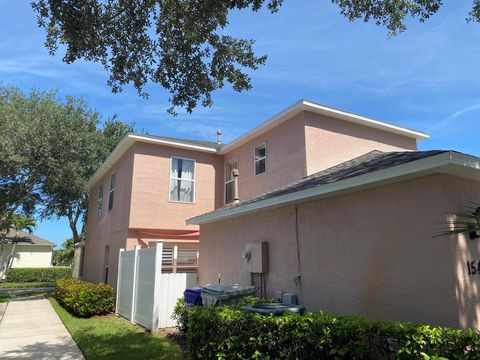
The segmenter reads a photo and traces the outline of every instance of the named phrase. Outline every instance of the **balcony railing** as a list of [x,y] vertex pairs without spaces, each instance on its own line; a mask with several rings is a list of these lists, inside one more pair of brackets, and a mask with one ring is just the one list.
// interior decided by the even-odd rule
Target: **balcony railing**
[[198,245],[185,245],[176,245],[164,246],[163,250],[162,259],[162,272],[170,272],[174,273],[181,272],[196,272],[198,265]]

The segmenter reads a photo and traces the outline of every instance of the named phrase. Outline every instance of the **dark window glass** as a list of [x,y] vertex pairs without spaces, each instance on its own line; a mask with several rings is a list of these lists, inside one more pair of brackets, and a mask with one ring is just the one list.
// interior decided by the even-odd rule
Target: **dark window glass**
[[114,174],[112,174],[110,178],[110,184],[109,197],[109,201],[108,210],[111,210],[113,207],[114,203],[115,185],[116,179],[116,175]]
[[255,163],[255,175],[263,174],[266,170],[266,148],[265,144],[264,144],[255,148],[254,165]]

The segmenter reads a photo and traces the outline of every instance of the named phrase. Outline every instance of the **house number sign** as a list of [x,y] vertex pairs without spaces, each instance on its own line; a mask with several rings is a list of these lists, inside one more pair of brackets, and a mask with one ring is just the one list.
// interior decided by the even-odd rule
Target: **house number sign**
[[479,261],[473,260],[475,261],[467,261],[467,265],[468,275],[476,275],[476,274],[480,275],[480,259]]

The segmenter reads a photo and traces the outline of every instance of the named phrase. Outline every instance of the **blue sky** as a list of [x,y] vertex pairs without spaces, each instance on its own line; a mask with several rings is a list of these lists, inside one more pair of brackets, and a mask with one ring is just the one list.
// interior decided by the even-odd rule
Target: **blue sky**
[[[217,128],[222,129],[224,141],[229,141],[302,98],[427,132],[432,138],[419,144],[420,149],[452,149],[479,156],[478,138],[480,131],[480,24],[464,22],[472,1],[447,2],[435,16],[423,24],[409,19],[407,32],[388,39],[386,30],[371,23],[350,22],[340,15],[337,7],[326,0],[286,0],[280,11],[273,15],[265,11],[254,13],[243,11],[232,14],[227,32],[234,36],[256,39],[256,54],[268,54],[267,64],[252,74],[253,90],[238,94],[228,87],[213,94],[214,105],[210,108],[199,108],[189,115],[182,112],[175,118],[167,114],[168,94],[158,86],[149,86],[150,98],[146,100],[139,97],[133,88],[127,86],[121,94],[112,94],[106,83],[108,75],[99,64],[80,62],[68,65],[61,62],[62,52],[52,58],[43,46],[44,32],[36,26],[36,20],[28,1],[0,0],[0,80],[4,85],[13,84],[26,91],[33,87],[41,89],[57,88],[61,94],[82,97],[105,117],[116,114],[124,121],[134,121],[136,126],[153,134],[210,140],[215,140]],[[67,222],[53,220],[40,223],[35,233],[59,244],[71,235]]]

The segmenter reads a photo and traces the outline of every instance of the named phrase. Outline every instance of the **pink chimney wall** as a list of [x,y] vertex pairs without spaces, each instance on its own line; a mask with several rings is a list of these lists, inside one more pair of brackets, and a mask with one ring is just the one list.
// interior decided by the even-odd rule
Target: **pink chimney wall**
[[[237,158],[239,166],[239,193],[240,201],[288,184],[305,176],[306,172],[305,145],[305,138],[303,126],[303,118],[301,114],[290,119],[278,126],[233,150],[223,156],[224,164],[232,159]],[[255,147],[264,143],[266,144],[266,172],[256,176],[254,174],[254,151]],[[223,165],[222,180],[224,177],[225,165]],[[224,186],[222,185],[222,195],[224,200]]]
[[304,112],[305,132],[306,153],[307,175],[310,175],[377,149],[385,152],[398,151],[412,151],[417,149],[417,144],[415,139],[364,126],[333,118],[320,115],[310,112]]
[[[323,116],[310,112],[304,111],[265,133],[229,152],[223,158],[224,162],[223,171],[225,171],[225,163],[233,159],[238,159],[239,169],[239,195],[241,201],[262,193],[274,190],[307,176],[375,150],[386,151],[412,151],[418,149],[415,139],[329,117]],[[254,176],[254,147],[265,143],[267,155],[265,174]],[[224,200],[224,186],[222,185],[222,196]]]

